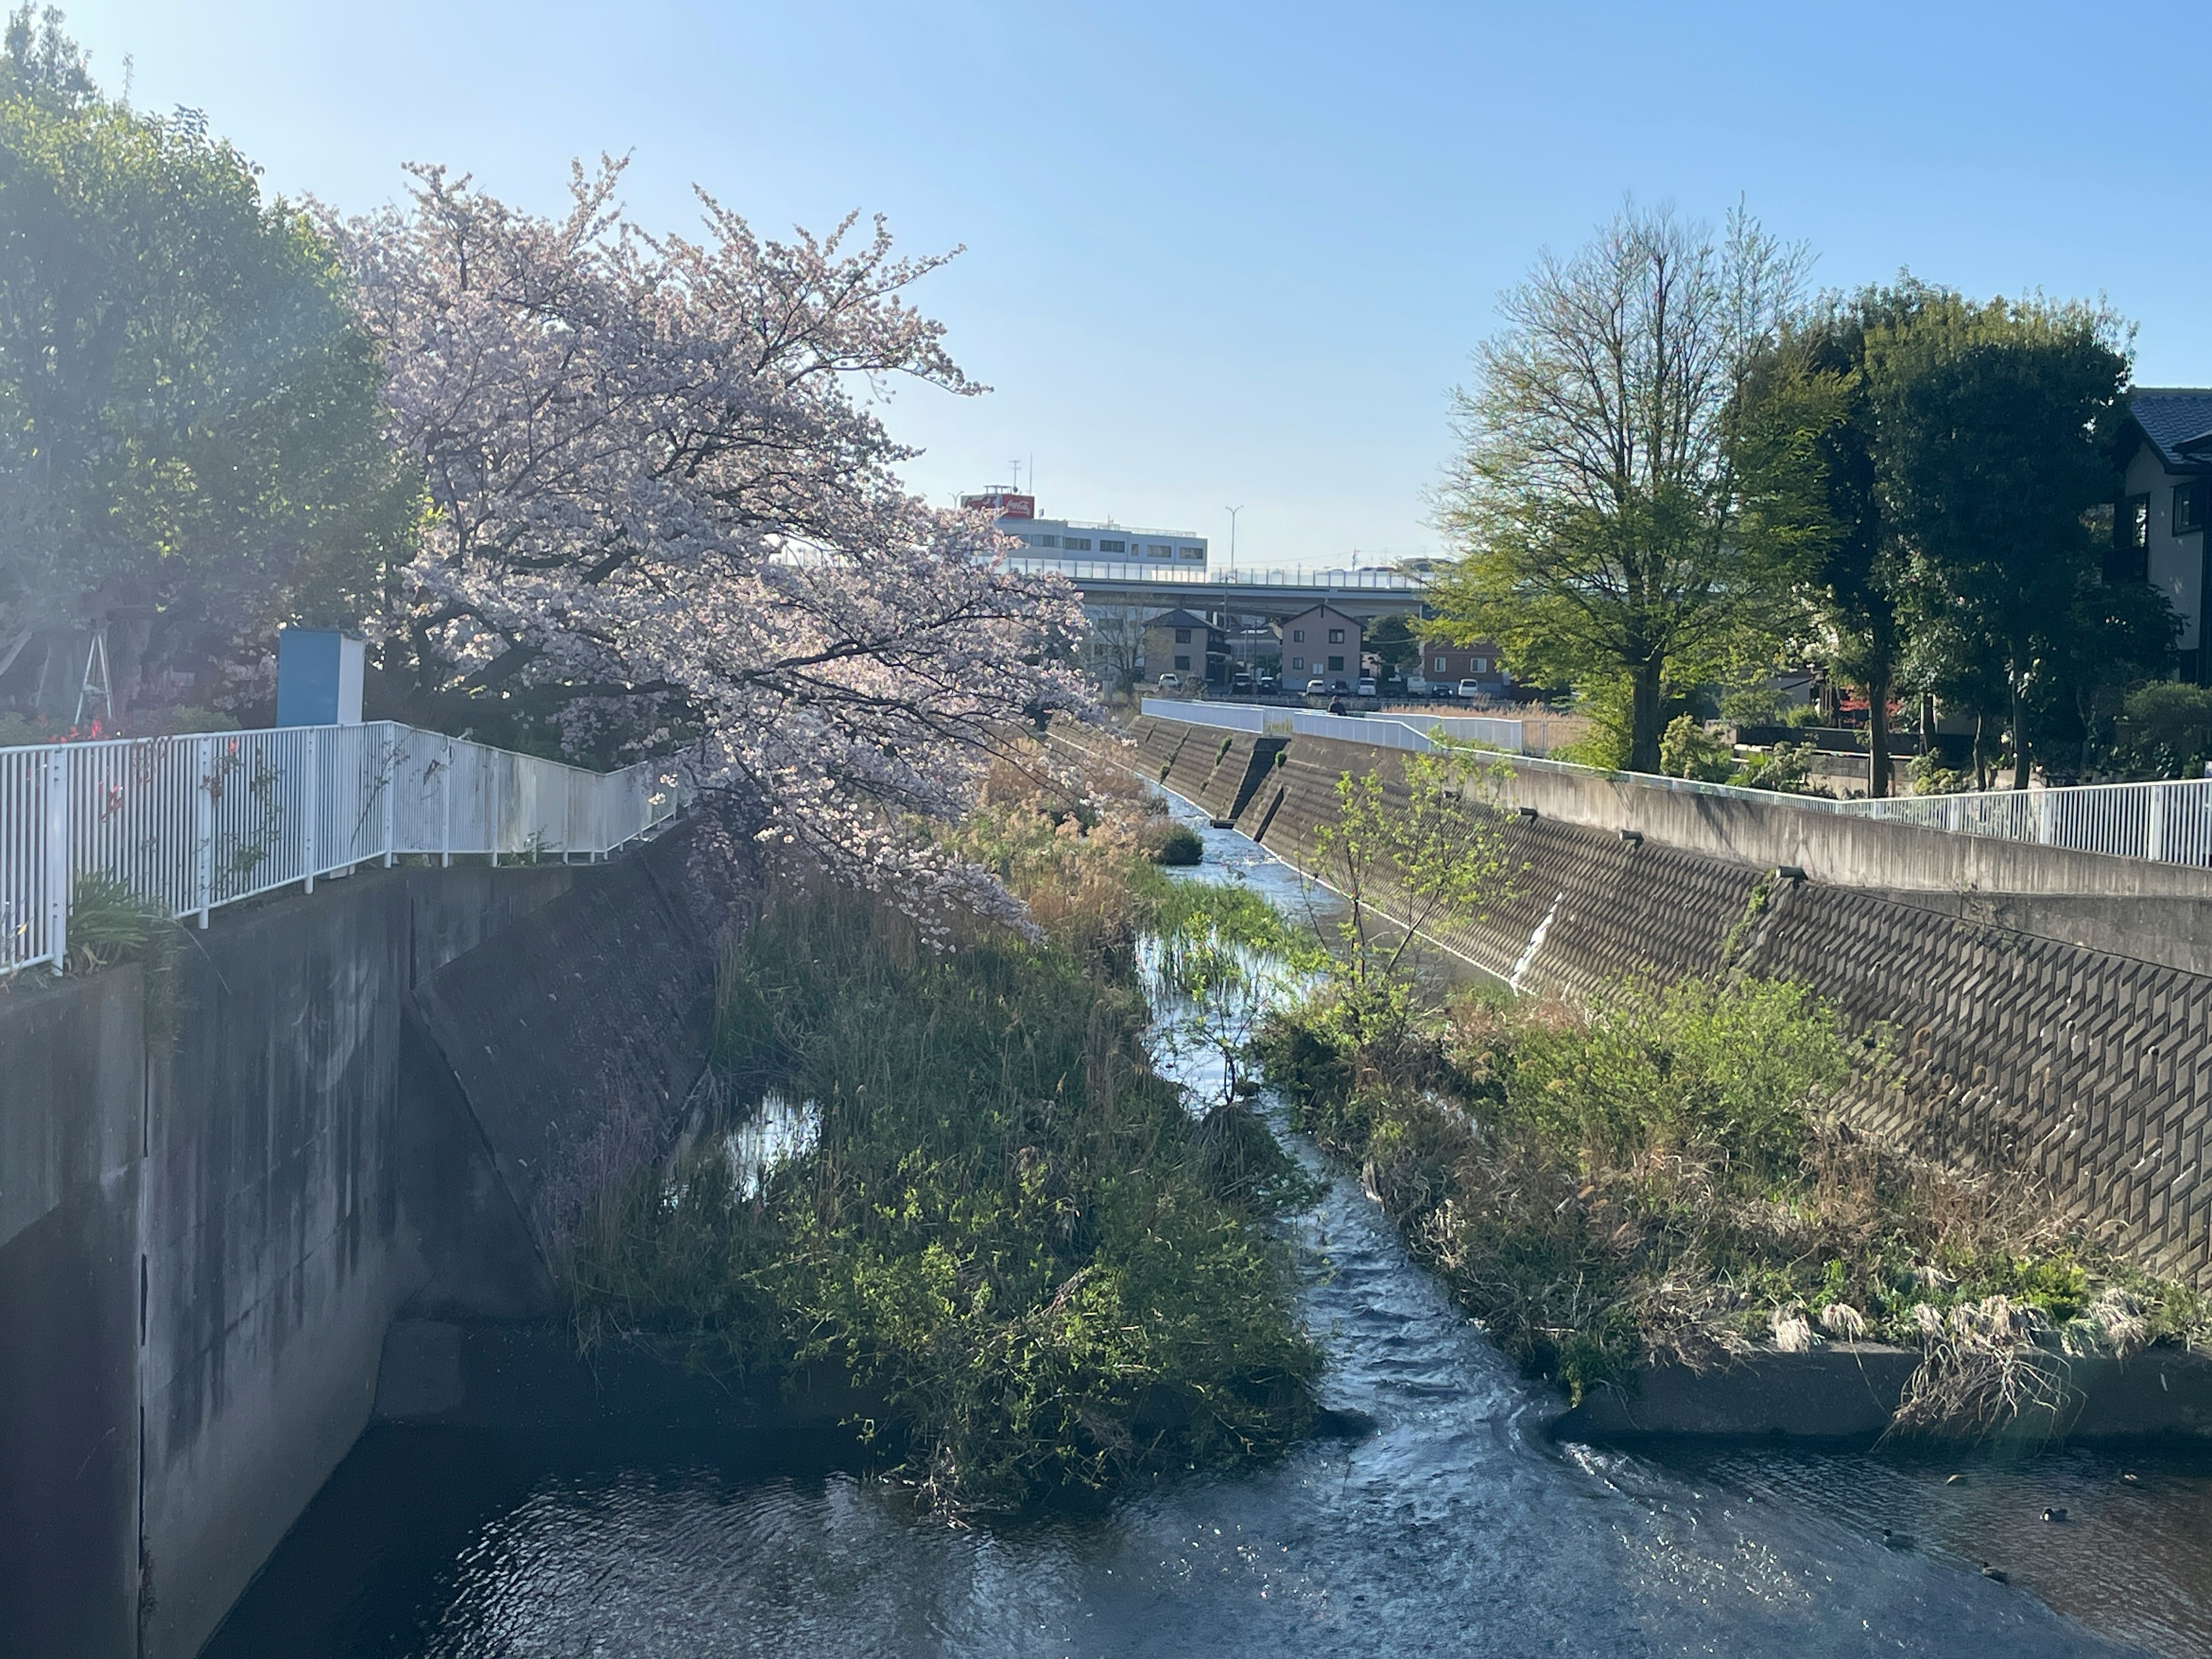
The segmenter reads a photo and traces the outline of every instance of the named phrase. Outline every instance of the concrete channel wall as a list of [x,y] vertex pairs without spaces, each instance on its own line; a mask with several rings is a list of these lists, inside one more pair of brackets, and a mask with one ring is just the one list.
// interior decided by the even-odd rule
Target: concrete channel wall
[[[2212,1187],[2203,1169],[2212,1133],[2212,976],[2202,940],[2211,935],[2212,873],[1994,841],[1637,786],[1621,778],[1524,767],[1512,776],[1508,837],[1518,874],[1510,896],[1439,941],[1492,974],[1593,994],[1632,974],[1712,973],[1729,967],[1805,981],[1836,1001],[1856,1029],[1887,1028],[1904,1063],[1900,1090],[1863,1093],[1854,1107],[1866,1127],[1961,1167],[2009,1170],[2043,1180],[2064,1209],[2094,1224],[2145,1267],[2212,1290]],[[1311,866],[1314,828],[1334,819],[1337,778],[1373,771],[1396,787],[1396,751],[1299,736],[1263,756],[1252,738],[1164,720],[1139,721],[1135,765],[1295,864]]]
[[[0,1644],[8,1655],[192,1656],[369,1421],[387,1329],[404,1310],[478,1318],[544,1315],[550,1291],[533,1227],[549,1149],[574,1160],[587,1152],[605,1100],[622,1097],[657,1123],[696,1075],[713,971],[709,924],[673,891],[680,835],[607,866],[373,870],[230,914],[184,939],[167,975],[128,967],[80,980],[23,979],[0,991]],[[643,1020],[659,1034],[640,1044],[622,1033]]]

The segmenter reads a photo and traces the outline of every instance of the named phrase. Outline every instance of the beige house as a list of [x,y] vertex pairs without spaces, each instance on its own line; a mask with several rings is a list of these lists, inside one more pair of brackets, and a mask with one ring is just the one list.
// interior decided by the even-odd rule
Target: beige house
[[1309,679],[1318,678],[1326,681],[1329,690],[1351,690],[1360,677],[1363,626],[1361,620],[1323,604],[1285,620],[1278,627],[1281,645],[1281,677],[1286,689],[1300,689]]

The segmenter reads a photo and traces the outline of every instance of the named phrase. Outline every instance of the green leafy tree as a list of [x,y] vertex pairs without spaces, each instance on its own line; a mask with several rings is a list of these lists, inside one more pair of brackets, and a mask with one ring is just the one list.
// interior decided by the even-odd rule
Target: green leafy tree
[[1739,431],[1748,513],[1810,550],[1808,644],[1834,678],[1864,692],[1869,708],[1869,794],[1879,798],[1892,793],[1893,771],[1888,710],[1911,643],[1905,600],[1906,562],[1875,454],[1883,412],[1866,368],[1869,333],[1906,329],[1927,306],[1951,304],[1957,297],[1905,276],[1889,288],[1868,287],[1850,296],[1832,295],[1787,331],[1751,378]]
[[1432,590],[1441,631],[1462,642],[1491,638],[1522,678],[1596,692],[1625,690],[1627,765],[1656,772],[1669,687],[1693,687],[1771,653],[1786,633],[1808,556],[1803,538],[1743,513],[1738,424],[1747,383],[1797,307],[1805,257],[1738,211],[1721,240],[1667,213],[1628,209],[1571,258],[1544,254],[1527,280],[1501,300],[1505,328],[1476,350],[1477,385],[1455,398],[1462,449],[1439,493],[1439,523],[1462,553]]
[[1995,685],[2002,703],[1982,710],[2002,715],[2010,738],[2014,787],[2027,787],[2031,762],[2027,715],[2039,679],[2055,677],[2068,654],[2068,634],[2083,619],[2082,592],[2100,580],[2103,548],[2093,525],[2094,510],[2112,500],[2116,479],[2103,436],[2129,379],[2130,360],[2124,331],[2109,311],[2083,305],[1996,300],[1980,305],[1947,295],[1931,299],[1910,317],[1869,328],[1865,349],[1868,386],[1881,413],[1873,449],[1893,525],[1911,552],[1908,585],[1917,625],[1949,645],[1954,675],[1970,690]]
[[164,668],[192,673],[204,701],[218,658],[242,643],[258,659],[276,623],[292,620],[357,625],[377,608],[385,568],[410,542],[421,492],[384,441],[380,362],[356,327],[331,252],[296,209],[262,198],[253,167],[190,112],[154,118],[100,95],[57,15],[21,9],[0,39],[0,676],[36,647],[49,699],[88,629],[108,629],[118,703]]
[[1379,619],[1364,635],[1364,647],[1374,653],[1386,673],[1399,675],[1419,659],[1422,645],[1406,617],[1392,616]]

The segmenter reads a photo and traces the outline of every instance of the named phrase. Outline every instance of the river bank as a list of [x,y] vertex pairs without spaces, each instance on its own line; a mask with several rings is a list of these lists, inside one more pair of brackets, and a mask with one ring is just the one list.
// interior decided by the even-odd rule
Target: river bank
[[[2212,1519],[2212,1466],[2168,1457],[2127,1462],[2093,1451],[1924,1459],[1713,1443],[1626,1454],[1552,1443],[1557,1395],[1525,1380],[1413,1261],[1381,1208],[1285,1128],[1318,1190],[1312,1206],[1286,1218],[1302,1322],[1322,1350],[1317,1401],[1372,1433],[1304,1440],[1273,1466],[1170,1482],[1106,1511],[953,1530],[919,1516],[895,1488],[816,1449],[652,1427],[565,1437],[388,1427],[364,1439],[210,1649],[210,1658],[633,1653],[664,1659],[793,1653],[1004,1659],[1078,1656],[1628,1655],[1751,1653],[2068,1656],[2142,1650],[2181,1656],[2212,1644],[2212,1590],[2200,1539]],[[1328,899],[1240,836],[1201,827],[1206,855],[1194,878],[1242,883],[1293,914]],[[1884,1525],[1918,1538],[1910,1553],[1882,1547]],[[2009,1586],[1978,1576],[1981,1559],[2010,1569]],[[2069,1527],[2037,1518],[2052,1503],[2071,1507]]]

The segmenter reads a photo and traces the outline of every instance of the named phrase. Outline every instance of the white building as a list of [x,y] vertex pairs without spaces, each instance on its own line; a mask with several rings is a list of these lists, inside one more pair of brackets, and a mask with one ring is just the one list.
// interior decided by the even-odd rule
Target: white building
[[2163,595],[2183,620],[2179,678],[2199,684],[2212,683],[2212,653],[2204,652],[2203,620],[2208,584],[2207,521],[2212,515],[2212,389],[2142,388],[2130,392],[2119,459],[2126,478],[2115,514],[2112,574],[2147,580]]
[[1207,560],[1207,538],[1189,532],[1149,529],[1096,521],[1045,519],[1036,515],[1035,497],[996,487],[962,497],[963,507],[991,507],[996,529],[1022,541],[1027,556],[1039,562],[1068,565],[1106,563],[1150,564],[1204,572]]

